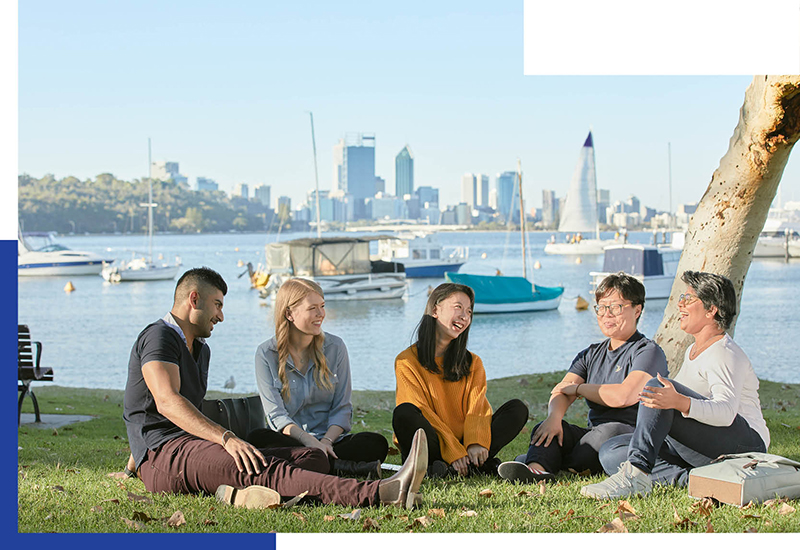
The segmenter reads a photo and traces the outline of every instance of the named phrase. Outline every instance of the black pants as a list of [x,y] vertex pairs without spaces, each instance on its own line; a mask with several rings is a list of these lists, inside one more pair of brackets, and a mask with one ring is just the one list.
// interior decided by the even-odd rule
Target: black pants
[[[333,444],[333,449],[339,459],[345,460],[370,462],[377,460],[384,461],[388,453],[388,443],[385,437],[380,434],[371,432],[361,432],[345,435]],[[249,433],[246,440],[254,446],[260,448],[292,447],[303,446],[299,441],[285,434],[266,428],[261,428]]]
[[[579,473],[588,470],[594,475],[603,471],[598,454],[601,446],[609,439],[616,436],[633,432],[633,426],[619,422],[609,422],[590,428],[577,426],[562,420],[563,442],[560,446],[558,440],[554,437],[547,447],[543,442],[538,446],[530,445],[527,454],[520,460],[528,464],[535,462],[539,464],[548,472],[555,473],[559,471],[572,469]],[[541,423],[534,426],[534,434]]]
[[[429,464],[436,460],[442,460],[440,445],[437,432],[425,418],[419,408],[409,403],[402,403],[394,409],[392,422],[394,433],[397,438],[404,463],[410,449],[412,439],[416,431],[421,427],[425,432],[427,436]],[[518,435],[528,418],[528,408],[523,402],[517,399],[512,399],[505,403],[492,415],[491,424],[491,442],[488,451],[488,461],[496,456],[499,451],[514,439]]]

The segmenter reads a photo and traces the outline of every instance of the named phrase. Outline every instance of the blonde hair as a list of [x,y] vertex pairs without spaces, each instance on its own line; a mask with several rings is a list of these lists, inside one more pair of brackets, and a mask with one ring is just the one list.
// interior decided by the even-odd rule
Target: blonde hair
[[[315,293],[324,299],[323,291],[318,284],[310,280],[299,278],[292,278],[281,285],[275,300],[274,314],[276,346],[278,353],[278,375],[282,384],[281,395],[284,401],[288,401],[290,397],[290,389],[286,372],[286,364],[289,354],[288,342],[291,323],[285,314],[300,303],[311,293]],[[324,333],[313,336],[311,347],[316,368],[314,372],[314,380],[318,387],[328,390],[333,388],[330,379],[330,371],[325,357],[323,353]]]

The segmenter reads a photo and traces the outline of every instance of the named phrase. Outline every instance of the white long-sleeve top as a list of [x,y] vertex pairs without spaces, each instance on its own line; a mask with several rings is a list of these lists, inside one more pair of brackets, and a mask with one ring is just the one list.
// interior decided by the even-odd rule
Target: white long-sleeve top
[[746,420],[749,426],[759,434],[768,448],[770,441],[770,435],[762,414],[758,392],[759,382],[750,362],[743,350],[726,333],[723,338],[711,345],[693,360],[689,358],[691,347],[687,349],[684,362],[674,380],[708,398],[707,400],[692,398],[689,412],[684,416],[712,426],[730,426],[738,413]]

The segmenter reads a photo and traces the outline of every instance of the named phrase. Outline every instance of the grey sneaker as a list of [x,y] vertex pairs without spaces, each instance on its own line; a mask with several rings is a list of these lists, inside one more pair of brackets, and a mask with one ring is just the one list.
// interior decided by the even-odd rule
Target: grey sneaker
[[627,460],[620,465],[619,471],[602,482],[585,486],[581,488],[581,495],[592,498],[601,499],[614,499],[627,497],[633,495],[639,495],[644,496],[650,493],[652,489],[652,482],[649,475],[632,465]]

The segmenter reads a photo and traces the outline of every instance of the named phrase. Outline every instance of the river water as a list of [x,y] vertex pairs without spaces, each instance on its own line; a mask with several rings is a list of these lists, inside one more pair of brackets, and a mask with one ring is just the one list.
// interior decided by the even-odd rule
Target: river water
[[[171,307],[175,281],[108,284],[99,276],[75,277],[28,277],[19,279],[19,322],[31,326],[33,338],[44,342],[43,364],[55,368],[55,384],[73,387],[124,389],[130,349],[142,327],[164,315]],[[589,272],[602,268],[602,256],[584,256],[579,265],[572,256],[548,256],[542,251],[550,233],[529,233],[529,266],[539,260],[542,269],[532,271],[538,285],[565,285],[564,299],[557,311],[475,316],[468,348],[482,357],[489,378],[566,369],[578,351],[603,338],[592,311],[576,311],[575,299],[578,294],[589,300]],[[235,376],[235,392],[257,392],[253,374],[255,350],[260,343],[272,336],[272,306],[260,301],[237,262],[263,263],[265,243],[276,240],[274,235],[252,234],[216,234],[208,235],[157,235],[155,253],[170,257],[179,253],[186,269],[204,264],[220,272],[230,286],[224,305],[225,321],[217,326],[209,342],[212,352],[209,389],[221,390],[228,377]],[[800,287],[800,261],[754,260],[746,279],[735,337],[750,358],[759,377],[780,382],[800,382],[800,367],[792,340],[800,335],[800,316],[795,305]],[[410,344],[427,298],[427,288],[443,281],[435,279],[411,279],[405,299],[328,303],[324,330],[342,337],[349,348],[354,389],[394,390],[393,362],[396,355]],[[491,274],[498,268],[508,275],[522,274],[518,235],[495,232],[445,232],[437,235],[444,246],[469,246],[471,260],[460,269],[464,272]],[[58,241],[73,249],[107,253],[122,258],[129,257],[127,250],[146,248],[144,236],[63,236]],[[646,304],[639,330],[652,338],[661,320],[667,300],[652,300]],[[629,242],[650,242],[650,233],[630,233]],[[69,280],[77,289],[70,294],[62,290]],[[308,234],[291,234],[281,239],[304,237]]]

